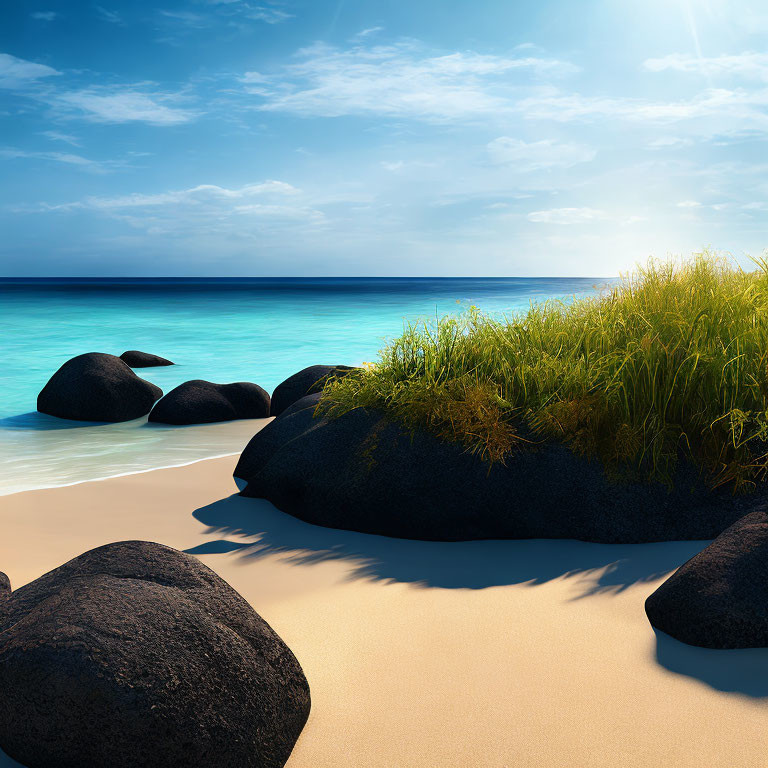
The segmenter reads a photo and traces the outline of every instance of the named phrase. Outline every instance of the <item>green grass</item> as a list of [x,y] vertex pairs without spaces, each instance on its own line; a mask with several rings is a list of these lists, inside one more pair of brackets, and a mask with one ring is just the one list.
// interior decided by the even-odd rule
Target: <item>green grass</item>
[[756,271],[746,272],[722,258],[704,252],[688,262],[650,263],[597,297],[533,305],[528,312],[498,321],[473,309],[467,314],[412,325],[381,351],[379,361],[327,385],[319,408],[334,417],[356,407],[377,407],[411,429],[427,429],[493,462],[547,440],[563,440],[578,454],[600,457],[616,474],[646,477],[670,482],[680,456],[687,456],[703,470],[712,486],[727,484],[744,491],[766,477],[768,460],[768,261],[755,261]]

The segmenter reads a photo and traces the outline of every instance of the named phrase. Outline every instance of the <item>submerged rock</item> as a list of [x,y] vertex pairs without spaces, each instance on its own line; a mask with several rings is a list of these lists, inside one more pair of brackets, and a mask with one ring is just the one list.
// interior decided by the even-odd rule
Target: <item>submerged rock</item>
[[711,491],[691,466],[679,470],[673,490],[657,483],[615,481],[607,477],[600,462],[577,457],[564,445],[552,442],[522,449],[500,464],[490,465],[458,446],[421,431],[410,432],[378,412],[358,408],[338,418],[314,417],[318,395],[298,402],[253,437],[241,457],[234,475],[247,483],[241,495],[268,499],[278,508],[308,522],[329,527],[406,538],[434,540],[463,540],[493,538],[571,538],[597,542],[619,543],[712,538],[754,506],[756,497],[736,497],[728,490]]
[[0,749],[29,768],[68,766],[124,768],[172,766],[194,768],[275,768],[284,765],[310,713],[309,687],[297,660],[279,637],[235,590],[195,558],[160,544],[130,541],[109,544],[86,553],[13,592],[0,605]]
[[654,627],[679,640],[691,645],[714,648],[768,647],[768,511],[762,507],[739,520],[721,534],[707,547],[684,564],[646,600],[645,608],[648,618]]
[[128,350],[121,354],[120,358],[132,368],[168,366],[175,364],[171,361],[156,355],[136,350]]
[[277,386],[272,395],[271,406],[271,415],[275,416],[279,415],[287,408],[298,400],[308,395],[321,392],[329,377],[342,377],[356,368],[343,365],[315,365],[303,369],[290,377]]
[[226,384],[218,384],[202,380],[193,380],[184,383],[172,390],[156,404],[149,416],[149,421],[179,425],[217,422],[241,419],[267,418],[270,414],[270,398],[267,392],[256,384],[245,382]]
[[43,413],[61,418],[86,421],[115,422],[128,421],[146,415],[163,393],[159,387],[137,376],[125,362],[116,356],[102,353],[86,353],[71,359],[59,368],[38,395],[37,410]]

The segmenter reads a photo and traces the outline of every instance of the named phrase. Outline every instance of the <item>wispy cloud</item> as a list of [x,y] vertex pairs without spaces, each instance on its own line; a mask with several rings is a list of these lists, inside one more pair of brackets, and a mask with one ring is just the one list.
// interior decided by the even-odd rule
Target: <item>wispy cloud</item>
[[51,11],[39,11],[30,14],[31,18],[38,20],[47,21],[49,22],[54,20],[60,15],[55,12]]
[[172,21],[179,22],[188,27],[199,29],[205,28],[209,22],[206,16],[202,14],[186,11],[177,11],[159,10],[161,16]]
[[560,122],[590,121],[602,118],[611,118],[634,121],[668,123],[705,118],[727,118],[732,125],[734,121],[742,120],[745,127],[759,127],[763,130],[768,129],[768,116],[763,112],[768,103],[768,91],[758,91],[738,89],[708,89],[690,98],[666,102],[657,102],[635,98],[610,98],[586,96],[579,94],[565,94],[552,90],[546,93],[521,99],[516,108],[528,119],[549,120]]
[[0,53],[0,88],[9,89],[21,89],[41,79],[62,74],[51,67],[26,60],[4,53]]
[[598,220],[602,220],[607,218],[607,213],[602,210],[586,207],[567,207],[530,212],[527,216],[528,220],[535,223],[540,223],[562,225],[584,224]]
[[251,20],[264,22],[270,24],[278,24],[294,17],[293,15],[279,8],[265,4],[256,4],[243,0],[207,0],[207,4],[211,6],[216,6],[224,13],[231,16],[239,16]]
[[63,142],[75,146],[80,146],[81,144],[77,137],[59,131],[49,130],[39,132],[39,134],[51,140]]
[[490,142],[486,147],[490,158],[494,163],[513,166],[516,171],[531,171],[559,167],[570,167],[578,164],[592,161],[596,155],[596,150],[582,145],[571,143],[559,143],[552,140],[543,140],[529,143],[513,137],[502,136]]
[[266,181],[232,189],[216,185],[204,184],[188,189],[149,194],[138,193],[116,197],[90,197],[85,200],[54,206],[48,206],[49,209],[61,209],[88,208],[102,210],[114,210],[134,208],[147,208],[171,205],[180,205],[196,207],[222,201],[246,201],[252,198],[267,195],[289,195],[296,194],[298,190],[290,184],[278,181]]
[[722,55],[715,57],[700,57],[676,53],[661,57],[646,60],[643,65],[645,69],[654,72],[675,71],[700,74],[709,76],[726,75],[734,75],[749,79],[760,80],[768,82],[768,53],[744,52],[739,54]]
[[93,6],[99,18],[103,21],[114,24],[123,24],[123,17],[117,12],[100,6]]
[[56,96],[54,103],[68,113],[79,115],[92,122],[109,123],[115,124],[133,122],[142,122],[158,126],[171,126],[189,122],[199,115],[191,110],[168,105],[175,102],[178,97],[172,94],[149,93],[127,88],[122,89],[94,88],[62,93]]
[[559,60],[527,56],[505,56],[460,52],[437,56],[431,55],[414,42],[403,42],[392,45],[367,47],[361,45],[342,50],[323,44],[317,44],[298,52],[296,60],[275,73],[247,72],[242,78],[246,91],[261,99],[260,109],[309,116],[373,115],[441,121],[475,119],[509,111],[515,75],[555,77],[575,71],[575,66]]
[[28,159],[54,162],[72,166],[95,173],[105,173],[121,164],[110,161],[104,162],[91,160],[76,154],[60,152],[32,151],[10,147],[0,148],[0,157],[8,159]]
[[270,180],[232,188],[204,183],[193,188],[145,194],[138,193],[114,197],[90,197],[69,203],[55,204],[42,203],[33,208],[16,208],[17,212],[31,213],[50,212],[62,213],[84,211],[99,214],[125,222],[133,228],[151,233],[188,238],[196,234],[207,237],[216,234],[248,239],[260,232],[271,231],[288,226],[319,226],[324,220],[324,214],[318,209],[296,188],[285,182]]
[[384,27],[380,26],[375,26],[373,27],[366,28],[360,31],[351,38],[352,42],[353,41],[359,42],[365,39],[376,35],[384,30]]

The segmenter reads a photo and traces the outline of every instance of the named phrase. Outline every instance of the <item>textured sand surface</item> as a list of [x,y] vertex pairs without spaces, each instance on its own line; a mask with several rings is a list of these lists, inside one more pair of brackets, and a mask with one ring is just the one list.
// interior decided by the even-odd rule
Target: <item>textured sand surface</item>
[[[16,588],[86,550],[111,541],[145,538],[192,552],[241,592],[294,650],[311,684],[313,704],[310,719],[289,762],[289,768],[353,767],[357,768],[579,766],[765,767],[765,727],[768,716],[768,650],[710,651],[688,647],[653,633],[643,611],[644,599],[667,573],[703,547],[699,542],[615,546],[553,541],[430,543],[395,540],[313,527],[280,513],[264,502],[236,497],[231,475],[236,456],[176,468],[48,490],[24,492],[0,498],[0,566]],[[14,765],[0,754],[0,767]]]

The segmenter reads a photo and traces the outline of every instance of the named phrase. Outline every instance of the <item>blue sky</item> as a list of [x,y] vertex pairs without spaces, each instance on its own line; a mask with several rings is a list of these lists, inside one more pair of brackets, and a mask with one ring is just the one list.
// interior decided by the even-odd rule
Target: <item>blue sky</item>
[[732,253],[743,262],[768,248],[768,5],[761,0],[604,0],[517,2],[494,0],[194,0],[89,2],[15,0],[0,11],[0,274],[24,275],[614,275],[651,255],[688,254],[707,246]]

